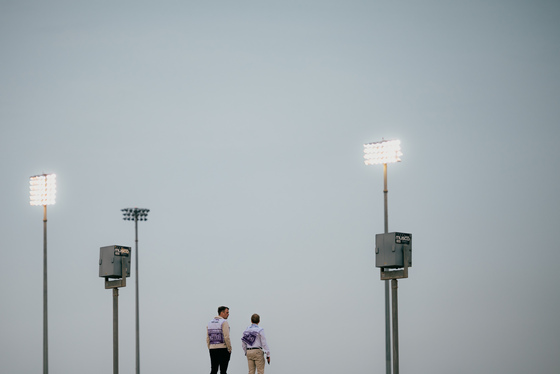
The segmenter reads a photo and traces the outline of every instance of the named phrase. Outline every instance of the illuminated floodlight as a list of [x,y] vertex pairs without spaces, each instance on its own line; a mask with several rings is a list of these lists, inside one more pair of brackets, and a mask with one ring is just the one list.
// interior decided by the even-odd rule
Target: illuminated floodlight
[[120,210],[123,212],[123,220],[134,221],[136,217],[137,221],[147,221],[147,216],[149,212],[149,209],[139,208],[134,207],[136,208],[125,208]]
[[384,140],[377,142],[364,144],[364,161],[366,165],[371,165],[392,163],[401,161],[400,156],[402,156],[401,148],[400,144],[400,140]]
[[43,174],[30,177],[30,206],[42,206],[51,205],[55,204],[56,196],[56,174]]

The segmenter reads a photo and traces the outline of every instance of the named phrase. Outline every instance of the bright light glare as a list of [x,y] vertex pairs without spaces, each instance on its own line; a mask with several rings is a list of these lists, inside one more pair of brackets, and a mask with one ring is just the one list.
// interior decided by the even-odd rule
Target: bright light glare
[[383,141],[365,144],[364,145],[364,161],[366,165],[372,165],[390,163],[399,162],[401,161],[400,156],[402,156],[401,148],[400,144],[400,140],[383,140]]
[[56,195],[56,174],[44,174],[30,177],[30,205],[34,206],[47,205],[52,205],[55,203]]

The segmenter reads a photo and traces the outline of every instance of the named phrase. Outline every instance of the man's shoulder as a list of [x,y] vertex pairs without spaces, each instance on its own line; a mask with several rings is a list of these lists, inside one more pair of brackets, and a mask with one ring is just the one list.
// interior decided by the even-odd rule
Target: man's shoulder
[[224,319],[220,317],[216,317],[214,318],[208,322],[208,325],[215,324],[219,324]]

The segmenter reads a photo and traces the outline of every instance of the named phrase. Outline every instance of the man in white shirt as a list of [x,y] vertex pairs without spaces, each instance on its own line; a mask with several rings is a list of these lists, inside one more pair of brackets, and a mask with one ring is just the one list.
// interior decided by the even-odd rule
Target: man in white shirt
[[219,368],[221,374],[226,374],[232,350],[230,339],[230,328],[227,319],[229,316],[229,308],[221,305],[218,309],[218,316],[209,322],[207,328],[207,347],[208,345],[211,361],[211,374],[217,374]]
[[265,354],[268,364],[270,364],[270,352],[268,347],[263,329],[259,327],[260,317],[258,314],[252,314],[251,319],[252,325],[245,330],[241,339],[242,341],[242,346],[248,361],[249,374],[254,374],[256,369],[259,374],[264,374],[265,361],[264,356]]

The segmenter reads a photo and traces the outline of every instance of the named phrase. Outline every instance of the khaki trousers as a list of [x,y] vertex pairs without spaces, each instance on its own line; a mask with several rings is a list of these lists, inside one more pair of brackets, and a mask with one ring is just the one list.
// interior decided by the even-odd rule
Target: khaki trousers
[[254,349],[250,350],[247,350],[247,358],[248,362],[249,374],[254,374],[256,369],[259,374],[264,374],[265,360],[263,351],[260,349]]

